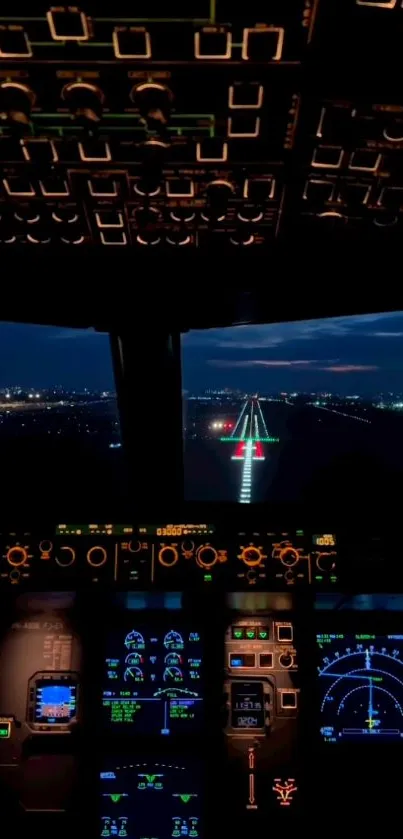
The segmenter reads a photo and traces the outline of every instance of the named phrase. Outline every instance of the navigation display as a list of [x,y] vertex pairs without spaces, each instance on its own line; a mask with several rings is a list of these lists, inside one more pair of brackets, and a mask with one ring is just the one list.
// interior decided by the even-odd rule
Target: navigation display
[[318,683],[320,702],[320,733],[324,743],[343,743],[373,740],[385,742],[402,742],[403,734],[403,635],[392,635],[380,636],[372,634],[320,634],[316,636],[320,662],[318,668]]
[[76,715],[76,695],[77,685],[74,683],[68,683],[64,682],[60,683],[41,680],[36,683],[35,711],[34,720],[37,723],[54,724],[69,723]]
[[129,630],[116,631],[108,638],[105,662],[104,687],[102,704],[104,721],[107,725],[145,734],[183,734],[200,729],[202,722],[203,694],[203,674],[202,645],[200,635],[196,628],[170,627],[154,629],[137,625]]
[[188,501],[228,501],[248,504],[256,502],[291,503],[335,503],[356,504],[356,498],[367,505],[393,501],[396,483],[403,478],[403,450],[400,444],[403,432],[403,315],[401,311],[283,323],[248,325],[188,332],[182,336],[182,358],[185,494]]
[[133,839],[148,837],[167,839],[174,837],[190,837],[198,839],[204,836],[201,821],[202,805],[201,796],[202,784],[200,767],[188,761],[172,761],[162,758],[158,761],[145,761],[135,758],[130,760],[130,765],[126,765],[124,760],[120,761],[118,766],[101,772],[100,778],[101,810],[100,836],[106,839],[113,837],[129,837]]

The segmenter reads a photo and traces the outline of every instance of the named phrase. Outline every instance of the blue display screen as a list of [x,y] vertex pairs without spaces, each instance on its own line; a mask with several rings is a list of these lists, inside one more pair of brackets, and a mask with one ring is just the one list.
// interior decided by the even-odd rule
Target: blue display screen
[[101,806],[100,811],[100,836],[105,838],[118,837],[169,839],[173,837],[187,837],[191,839],[202,839],[203,835],[201,823],[202,804],[201,799],[202,784],[199,765],[193,763],[163,759],[157,762],[131,758],[129,767],[123,759],[116,768],[106,768],[101,772],[100,781]]
[[202,647],[199,632],[192,628],[169,627],[155,631],[146,627],[137,627],[127,631],[115,632],[108,638],[102,701],[104,722],[109,726],[119,727],[130,726],[130,730],[148,734],[166,735],[191,732],[200,729],[202,722],[203,694]]
[[72,683],[64,683],[50,682],[43,680],[36,683],[35,720],[38,723],[53,724],[57,725],[62,723],[66,723],[76,716],[76,685]]
[[320,702],[320,734],[325,743],[337,743],[373,740],[387,742],[397,742],[403,739],[403,635],[347,634],[330,633],[316,635],[320,659],[318,670],[318,682]]

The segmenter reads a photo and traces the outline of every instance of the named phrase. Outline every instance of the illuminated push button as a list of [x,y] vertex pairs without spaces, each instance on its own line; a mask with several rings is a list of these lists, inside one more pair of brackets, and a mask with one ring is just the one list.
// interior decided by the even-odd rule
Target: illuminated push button
[[72,224],[78,221],[79,217],[75,210],[70,208],[58,208],[52,212],[52,218],[55,222],[59,223],[68,224]]
[[20,207],[14,212],[14,216],[16,220],[22,223],[31,225],[36,224],[40,222],[41,217],[36,208],[32,207]]
[[281,694],[281,709],[297,709],[297,692],[290,690],[282,690],[280,696]]
[[195,192],[195,187],[193,182],[191,179],[183,178],[173,178],[166,181],[166,193],[167,197],[180,198],[186,198],[193,197]]
[[37,164],[51,164],[58,161],[58,156],[56,147],[53,141],[46,139],[37,139],[33,140],[29,139],[22,139],[21,144],[22,150],[25,160]]
[[171,231],[166,237],[166,241],[168,245],[175,246],[185,246],[191,244],[191,238],[186,232],[182,231]]
[[105,141],[93,139],[84,141],[78,143],[78,147],[81,160],[85,162],[108,162],[112,160],[111,149],[110,151],[109,143]]
[[97,123],[101,119],[104,100],[104,94],[97,86],[86,82],[74,82],[65,86],[62,91],[62,99],[66,102],[70,109],[77,119],[80,119],[87,123]]
[[228,144],[225,142],[216,138],[208,138],[196,144],[196,160],[199,162],[225,162],[228,158]]
[[393,187],[386,187],[382,189],[378,202],[379,205],[389,210],[401,211],[403,204],[403,188]]
[[178,222],[189,223],[195,220],[196,214],[190,207],[178,207],[170,212],[170,217],[174,222]]
[[58,177],[50,176],[52,177],[43,178],[39,183],[42,194],[46,197],[66,197],[70,195],[69,187],[67,181],[62,178]]
[[31,197],[35,197],[35,190],[32,184],[26,178],[15,176],[10,176],[10,177],[3,179],[3,185],[6,192],[10,196]]
[[251,115],[240,114],[228,118],[227,127],[227,133],[228,137],[237,138],[255,138],[259,136],[261,122],[260,117],[256,117]]
[[195,32],[194,39],[194,43],[195,59],[226,60],[231,58],[232,46],[232,36],[231,32],[224,30],[216,29],[212,27],[205,27],[199,32]]
[[124,220],[123,213],[118,211],[112,210],[101,210],[95,213],[95,217],[98,228],[124,228]]
[[377,7],[379,8],[392,9],[396,7],[398,3],[398,0],[356,0],[356,4],[359,6]]
[[137,243],[141,246],[156,246],[160,244],[161,238],[157,231],[145,229],[138,233],[136,237]]
[[367,184],[353,183],[345,183],[340,185],[338,200],[343,202],[353,208],[363,205],[366,205],[369,199],[371,190],[371,186]]
[[242,56],[243,60],[251,60],[257,62],[264,62],[277,61],[281,60],[284,42],[284,29],[280,27],[268,27],[260,29],[244,29],[242,49]]
[[379,154],[375,151],[364,149],[360,150],[353,152],[350,158],[349,165],[350,170],[370,172],[374,172],[379,169],[382,162],[382,154]]
[[86,15],[78,9],[69,7],[69,9],[51,9],[46,15],[52,39],[58,41],[87,41],[89,38],[89,30]]
[[115,57],[119,59],[135,58],[140,59],[148,59],[152,57],[152,49],[150,33],[143,27],[116,27],[112,35]]
[[271,669],[273,666],[273,654],[271,653],[263,653],[265,654],[260,654],[259,659],[259,664],[260,668]]
[[100,178],[94,177],[87,181],[89,193],[93,197],[99,197],[112,198],[118,196],[118,185],[116,181],[105,178]]
[[323,204],[332,200],[334,193],[334,183],[325,180],[315,179],[311,179],[306,182],[303,195],[303,199],[308,201],[311,205],[318,206],[322,206]]
[[248,230],[243,230],[241,229],[231,234],[230,239],[231,244],[237,246],[241,246],[246,247],[254,244],[255,238]]
[[160,185],[160,181],[158,177],[154,175],[150,174],[150,176],[147,176],[140,179],[134,184],[134,190],[137,195],[143,196],[147,196],[152,197],[158,195],[161,189]]
[[127,238],[126,234],[124,230],[116,229],[108,229],[100,231],[100,239],[102,244],[108,246],[123,246],[127,245]]
[[140,227],[146,227],[151,224],[155,224],[159,220],[160,214],[159,210],[155,207],[150,207],[138,209],[135,212],[135,216],[136,224]]
[[32,49],[27,34],[22,27],[16,26],[9,26],[7,27],[0,27],[0,58],[28,58],[32,57]]
[[263,216],[263,212],[254,206],[244,206],[237,214],[239,220],[243,222],[247,222],[256,223],[262,220]]
[[393,120],[384,128],[383,135],[385,139],[389,141],[394,143],[398,143],[403,142],[403,120]]
[[263,106],[264,96],[264,90],[263,86],[257,83],[251,83],[249,84],[237,84],[229,87],[228,104],[229,109],[259,109]]
[[257,204],[261,204],[267,200],[274,198],[275,190],[275,182],[273,178],[258,178],[254,179],[247,179],[244,184],[243,193],[243,197]]
[[315,148],[311,162],[311,166],[315,168],[322,168],[337,169],[341,166],[343,158],[343,148],[338,146],[326,146],[322,145]]

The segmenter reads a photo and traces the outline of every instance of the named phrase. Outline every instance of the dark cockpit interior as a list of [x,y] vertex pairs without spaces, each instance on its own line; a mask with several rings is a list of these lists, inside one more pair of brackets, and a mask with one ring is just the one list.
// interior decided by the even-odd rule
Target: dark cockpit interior
[[249,0],[237,9],[226,0],[118,2],[104,8],[89,0],[74,6],[6,0],[0,12],[0,459],[0,813],[2,833],[65,839],[262,839],[269,831],[340,831],[356,824],[368,833],[401,814],[399,763],[403,741],[403,570],[400,531],[403,466],[403,303],[398,284],[403,213],[403,105],[401,94],[403,4],[396,0],[288,0]]

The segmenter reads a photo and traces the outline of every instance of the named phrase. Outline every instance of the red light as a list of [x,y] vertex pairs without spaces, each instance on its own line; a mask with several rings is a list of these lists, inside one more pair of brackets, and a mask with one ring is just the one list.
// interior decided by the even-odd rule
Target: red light
[[233,426],[233,424],[232,423],[228,423],[228,428],[232,428]]

